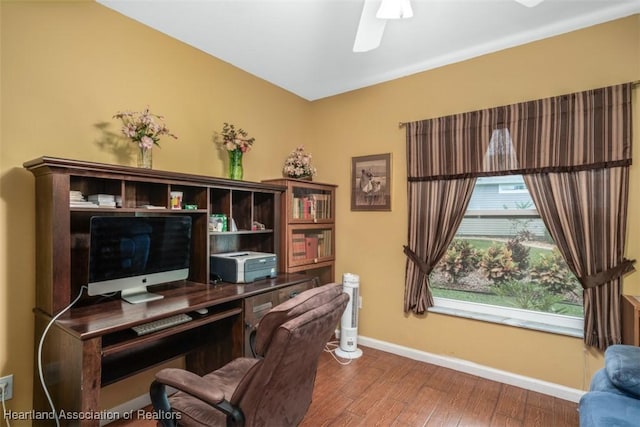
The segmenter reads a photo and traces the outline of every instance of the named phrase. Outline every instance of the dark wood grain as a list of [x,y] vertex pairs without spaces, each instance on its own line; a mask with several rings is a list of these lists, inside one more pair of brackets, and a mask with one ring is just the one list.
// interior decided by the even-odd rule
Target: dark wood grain
[[[329,353],[323,353],[319,364],[312,404],[300,427],[359,426],[363,427],[376,426],[411,427],[426,426],[493,427],[577,427],[579,423],[576,403],[458,372],[445,368],[405,358],[362,346],[363,356],[344,366],[338,364]],[[142,419],[128,421],[116,421],[110,427],[155,427],[155,422]]]
[[308,281],[310,277],[300,274],[284,274],[272,279],[266,279],[247,284],[239,284],[225,283],[214,285],[184,281],[150,287],[151,292],[162,294],[165,298],[143,304],[129,304],[118,298],[98,304],[89,305],[72,309],[60,317],[57,322],[58,326],[81,339],[86,339],[128,329],[133,326],[176,314],[190,312],[201,308],[216,307],[229,302],[237,302],[237,307],[241,306],[243,298],[267,291]]
[[[187,369],[204,374],[243,354],[246,337],[243,319],[245,298],[263,292],[278,292],[279,288],[309,281],[311,276],[286,274],[249,284],[222,283],[210,285],[210,255],[219,252],[252,251],[274,253],[279,257],[281,195],[287,188],[273,183],[258,183],[182,173],[49,157],[43,157],[24,163],[24,167],[34,174],[36,189],[36,321],[35,346],[51,317],[65,310],[64,314],[52,324],[43,356],[44,376],[62,409],[87,411],[100,408],[100,388],[173,358],[185,356]],[[85,290],[89,279],[91,218],[95,216],[170,216],[187,215],[192,219],[190,260],[188,280],[150,287],[150,291],[162,294],[165,299],[134,305],[123,302],[118,296],[90,295]],[[136,335],[130,327],[180,313],[194,314],[193,321],[142,337]],[[80,191],[83,195],[108,194],[120,202],[117,206],[70,206],[70,191]],[[219,212],[234,218],[238,228],[237,232],[213,233],[209,232],[209,215]],[[172,209],[170,202],[172,191],[182,191],[184,209]],[[34,407],[46,408],[39,384],[34,385]],[[266,225],[267,230],[252,230],[255,221]],[[202,307],[208,310],[206,315],[195,314]],[[97,425],[97,420],[90,420],[80,425]],[[74,307],[66,311],[72,301]]]

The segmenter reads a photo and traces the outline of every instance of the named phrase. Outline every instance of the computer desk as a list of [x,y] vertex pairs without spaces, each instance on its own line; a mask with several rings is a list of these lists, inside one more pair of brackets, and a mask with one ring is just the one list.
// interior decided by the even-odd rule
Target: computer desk
[[[247,337],[245,319],[256,320],[256,309],[244,303],[259,298],[274,301],[265,307],[273,306],[284,295],[292,296],[315,285],[317,279],[301,274],[289,274],[248,284],[235,284],[225,283],[213,285],[184,281],[152,287],[153,292],[164,295],[164,299],[138,304],[130,304],[118,299],[71,309],[54,322],[48,332],[43,345],[42,364],[45,382],[58,412],[63,411],[67,418],[60,420],[61,425],[96,426],[100,425],[100,394],[101,388],[172,359],[184,356],[187,369],[199,375],[204,375],[245,354]],[[180,313],[186,313],[194,317],[192,321],[139,337],[130,329],[134,326]],[[34,415],[43,415],[52,412],[36,371],[34,378]],[[36,332],[39,338],[52,318],[36,308]],[[54,419],[38,421],[35,425],[55,425]],[[194,310],[208,309],[208,314],[198,315]]]

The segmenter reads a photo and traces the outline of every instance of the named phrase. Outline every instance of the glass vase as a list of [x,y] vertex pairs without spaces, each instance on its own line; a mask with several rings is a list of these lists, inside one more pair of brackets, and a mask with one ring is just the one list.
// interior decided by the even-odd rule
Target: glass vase
[[243,180],[243,163],[242,165],[243,152],[240,150],[233,150],[229,152],[229,178],[236,180]]
[[152,167],[152,150],[153,149],[149,148],[140,147],[138,153],[138,157],[137,161],[138,167],[142,168],[151,169]]

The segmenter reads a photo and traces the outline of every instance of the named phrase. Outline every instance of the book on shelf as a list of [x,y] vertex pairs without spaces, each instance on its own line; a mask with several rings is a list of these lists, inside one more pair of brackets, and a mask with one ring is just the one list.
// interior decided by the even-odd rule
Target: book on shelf
[[312,194],[312,195],[297,197],[293,196],[292,211],[292,217],[296,219],[331,219],[331,196],[328,194]]
[[318,238],[319,237],[311,235],[313,236],[307,236],[305,237],[306,249],[306,258],[309,259],[313,259],[318,258]]
[[305,219],[313,218],[312,213],[312,205],[314,202],[312,197],[307,196],[307,197],[302,198],[302,218]]
[[327,194],[316,194],[315,197],[315,218],[320,219],[330,219],[331,217],[330,203],[331,197]]
[[306,259],[306,248],[305,235],[302,233],[293,233],[292,236],[292,259],[297,260]]
[[79,191],[70,190],[69,195],[69,207],[99,207],[98,204],[92,201],[86,200],[85,196]]
[[102,207],[116,207],[116,200],[115,195],[109,194],[93,194],[88,196],[88,200]]
[[321,256],[326,257],[332,256],[332,231],[330,230],[325,230],[321,233],[322,235],[323,244],[322,242],[323,251],[321,255]]
[[89,201],[75,201],[71,200],[69,204],[70,207],[83,207],[96,208],[101,206]]
[[88,196],[88,199],[92,201],[111,202],[115,202],[115,195],[109,194],[93,194]]
[[322,233],[318,233],[317,237],[318,257],[323,257],[327,256],[326,248],[325,243],[325,232],[320,232]]

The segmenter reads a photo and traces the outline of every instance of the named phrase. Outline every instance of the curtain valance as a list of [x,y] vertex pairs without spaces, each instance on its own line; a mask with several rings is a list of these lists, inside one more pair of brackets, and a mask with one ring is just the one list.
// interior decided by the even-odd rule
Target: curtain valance
[[504,174],[524,174],[545,172],[563,172],[628,165],[631,163],[631,103],[632,83],[618,85],[565,95],[414,122],[407,124],[407,138],[417,143],[407,145],[408,158],[414,160],[409,164],[408,181],[424,181]]

